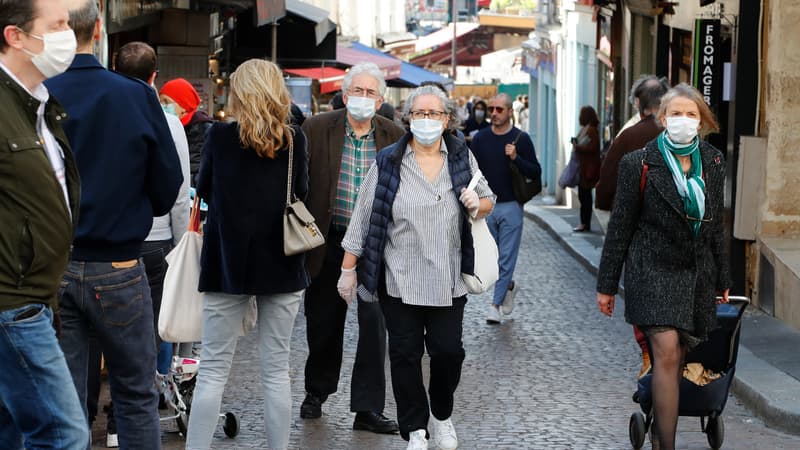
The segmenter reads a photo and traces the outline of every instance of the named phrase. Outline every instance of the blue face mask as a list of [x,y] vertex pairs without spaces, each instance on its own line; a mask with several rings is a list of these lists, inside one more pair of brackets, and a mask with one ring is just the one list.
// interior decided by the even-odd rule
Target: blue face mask
[[177,116],[176,110],[175,109],[175,105],[171,103],[167,104],[163,104],[161,105],[164,112],[172,115]]

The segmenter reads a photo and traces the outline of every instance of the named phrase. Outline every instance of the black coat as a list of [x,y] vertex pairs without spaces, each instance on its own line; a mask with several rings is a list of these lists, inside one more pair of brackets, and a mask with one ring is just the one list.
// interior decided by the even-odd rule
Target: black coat
[[190,185],[195,188],[196,177],[199,170],[202,157],[202,151],[208,131],[214,122],[204,111],[196,111],[189,122],[184,128],[189,146],[190,164]]
[[[686,330],[696,337],[704,338],[713,326],[716,292],[730,288],[729,271],[723,215],[725,164],[721,153],[710,145],[702,141],[700,148],[706,187],[706,213],[699,234],[695,239],[670,171],[653,140],[643,149],[627,154],[620,162],[616,198],[603,249],[599,271],[597,289],[599,293],[616,294],[623,265],[625,269],[625,317],[627,322],[636,325],[664,325]],[[644,191],[640,196],[640,185],[643,158],[649,166]]]
[[[205,291],[257,295],[294,292],[306,288],[310,281],[304,266],[304,254],[285,256],[283,248],[283,217],[285,208],[288,170],[288,152],[285,148],[277,152],[274,159],[259,156],[254,150],[241,147],[238,124],[217,122],[209,131],[205,146],[197,184],[198,192],[209,204],[201,257],[200,291]],[[308,175],[306,139],[299,127],[293,125],[294,135],[293,183],[295,194],[303,200],[308,192]]]

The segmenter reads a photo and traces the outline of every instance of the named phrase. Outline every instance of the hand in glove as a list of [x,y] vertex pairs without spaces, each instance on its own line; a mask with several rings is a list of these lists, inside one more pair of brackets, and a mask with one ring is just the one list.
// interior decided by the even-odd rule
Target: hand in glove
[[357,298],[357,282],[356,267],[349,269],[341,268],[341,274],[337,283],[337,290],[342,299],[346,301],[348,305]]
[[467,208],[472,218],[476,218],[477,216],[480,204],[480,200],[477,193],[473,190],[468,190],[464,188],[461,192],[459,199],[463,205]]

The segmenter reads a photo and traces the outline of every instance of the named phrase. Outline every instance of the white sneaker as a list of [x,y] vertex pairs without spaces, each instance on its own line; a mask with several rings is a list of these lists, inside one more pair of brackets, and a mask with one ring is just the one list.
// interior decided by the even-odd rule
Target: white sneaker
[[409,442],[406,450],[428,450],[428,441],[426,437],[426,430],[422,429],[414,431],[409,434]]
[[513,285],[513,288],[508,289],[505,295],[501,308],[504,315],[509,315],[513,310],[515,297],[519,289],[518,284],[514,281],[512,281]]
[[118,438],[118,434],[114,433],[115,434],[109,433],[106,436],[106,447],[109,448],[117,448],[119,447]]
[[431,415],[431,419],[433,432],[431,437],[434,447],[443,450],[453,450],[457,449],[458,445],[457,435],[450,418],[449,418],[441,422]]
[[493,304],[490,304],[489,309],[486,320],[487,324],[499,324],[501,320],[500,317],[499,307]]

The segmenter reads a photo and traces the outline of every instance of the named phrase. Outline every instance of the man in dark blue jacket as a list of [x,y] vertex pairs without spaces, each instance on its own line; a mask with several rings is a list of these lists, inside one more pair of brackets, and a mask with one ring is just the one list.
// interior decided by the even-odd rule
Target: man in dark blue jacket
[[92,329],[100,341],[108,370],[120,445],[124,448],[159,449],[158,397],[154,382],[156,355],[151,297],[144,269],[139,257],[142,243],[150,231],[153,217],[167,214],[175,201],[182,181],[180,162],[163,113],[153,89],[143,82],[108,71],[92,56],[94,44],[100,34],[100,21],[95,0],[71,5],[70,22],[78,42],[77,55],[67,72],[46,82],[48,89],[63,104],[68,116],[64,128],[74,151],[81,179],[80,216],[69,264],[63,278],[59,301],[62,319],[61,344],[85,412],[87,376],[88,334]]
[[498,197],[492,213],[485,219],[490,231],[497,242],[499,254],[499,278],[494,288],[493,300],[486,319],[489,324],[500,324],[500,312],[510,314],[513,309],[514,299],[519,287],[513,279],[523,228],[523,206],[514,195],[510,165],[514,164],[526,178],[536,179],[541,177],[541,168],[536,157],[533,144],[528,134],[513,126],[511,119],[513,115],[512,100],[507,94],[499,94],[490,100],[487,109],[491,119],[491,127],[484,128],[473,137],[471,149],[491,189]]

